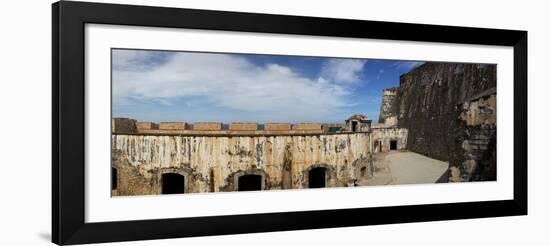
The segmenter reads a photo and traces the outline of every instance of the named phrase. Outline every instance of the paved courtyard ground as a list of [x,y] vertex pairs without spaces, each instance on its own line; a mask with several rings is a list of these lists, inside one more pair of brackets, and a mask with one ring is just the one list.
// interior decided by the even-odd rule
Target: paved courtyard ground
[[446,172],[449,166],[448,162],[445,162],[430,158],[413,152],[405,151],[389,151],[391,152],[375,153],[373,156],[375,170],[373,178],[366,180],[360,180],[356,183],[360,186],[363,186],[401,184],[421,184],[428,183],[445,182],[445,179],[441,179]]

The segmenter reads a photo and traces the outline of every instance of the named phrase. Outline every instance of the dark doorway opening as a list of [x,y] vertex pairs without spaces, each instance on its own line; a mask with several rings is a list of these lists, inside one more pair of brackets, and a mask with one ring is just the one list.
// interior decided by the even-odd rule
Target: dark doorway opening
[[238,191],[253,191],[262,190],[262,177],[263,176],[250,174],[251,175],[244,175],[238,178]]
[[322,167],[316,167],[318,168],[314,168],[309,171],[309,188],[319,188],[326,187],[326,168]]
[[117,178],[118,174],[117,173],[117,169],[112,167],[111,170],[111,188],[112,190],[116,190],[118,185]]
[[362,178],[363,177],[366,175],[366,167],[362,167],[360,170],[360,174]]
[[185,176],[179,174],[173,173],[164,173],[166,174],[162,174],[162,194],[181,194],[185,193]]
[[390,150],[397,150],[397,141],[395,140],[391,140],[390,143]]
[[210,192],[214,192],[215,190],[215,182],[214,175],[214,171],[211,167],[209,176],[209,190]]
[[358,122],[354,121],[352,121],[352,132],[356,132],[357,130]]

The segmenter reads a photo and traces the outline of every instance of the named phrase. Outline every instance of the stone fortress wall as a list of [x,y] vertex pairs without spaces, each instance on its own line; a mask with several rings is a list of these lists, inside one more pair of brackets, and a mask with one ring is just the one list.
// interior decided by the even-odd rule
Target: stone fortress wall
[[[112,123],[112,149],[113,195],[136,195],[163,194],[165,174],[176,174],[181,176],[182,193],[232,191],[242,190],[242,177],[256,176],[261,184],[260,190],[309,188],[318,185],[325,187],[338,187],[353,186],[358,179],[369,178],[373,173],[371,158],[373,151],[373,136],[386,136],[392,139],[401,138],[399,131],[387,130],[383,127],[371,128],[371,121],[362,115],[354,115],[341,124],[302,123],[304,124],[268,123],[261,125],[254,123],[232,123],[226,126],[221,123],[212,122],[188,124],[184,122],[140,122],[126,118],[113,118]],[[399,139],[399,149],[405,148],[407,142]],[[313,179],[312,175],[320,175],[321,181]],[[322,184],[310,184],[314,182]]]
[[427,62],[400,77],[400,86],[384,92],[383,102],[380,113],[380,123],[395,122],[398,128],[407,130],[407,149],[432,158],[450,162],[450,167],[449,181],[459,182],[496,180],[496,119],[497,115],[496,90],[497,82],[496,73],[497,65],[491,64],[448,63]]

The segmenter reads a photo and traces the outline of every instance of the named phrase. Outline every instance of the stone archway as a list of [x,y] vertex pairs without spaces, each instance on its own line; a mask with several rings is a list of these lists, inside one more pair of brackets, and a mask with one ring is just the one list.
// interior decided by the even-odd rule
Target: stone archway
[[185,193],[185,176],[175,173],[164,173],[161,177],[162,188],[161,191],[162,194],[181,194]]
[[165,168],[160,171],[159,178],[159,194],[180,194],[189,193],[190,189],[189,190],[190,178],[189,173],[180,168]]
[[268,177],[265,171],[262,169],[255,168],[255,169],[242,170],[235,172],[229,176],[233,178],[233,190],[238,191],[246,191],[265,190],[269,188],[267,184],[268,182]]
[[262,177],[261,175],[251,174],[247,174],[240,176],[238,179],[238,183],[237,188],[238,186],[238,191],[253,191],[262,190]]
[[314,164],[309,167],[303,171],[303,178],[304,176],[303,187],[306,188],[316,188],[331,187],[333,184],[336,177],[335,167],[331,165],[325,164]]

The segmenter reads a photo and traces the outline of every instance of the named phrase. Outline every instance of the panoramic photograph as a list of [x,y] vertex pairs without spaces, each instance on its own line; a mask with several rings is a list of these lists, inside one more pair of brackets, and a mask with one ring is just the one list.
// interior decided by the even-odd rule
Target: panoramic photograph
[[112,123],[111,130],[111,196],[122,196],[281,190],[347,187],[496,181],[496,120],[497,66],[493,64],[327,57],[123,49],[111,49]]

